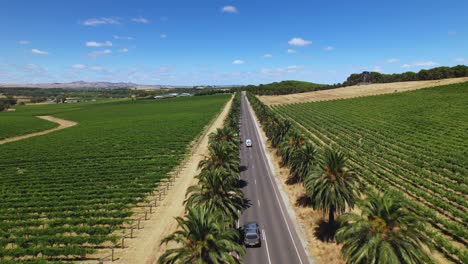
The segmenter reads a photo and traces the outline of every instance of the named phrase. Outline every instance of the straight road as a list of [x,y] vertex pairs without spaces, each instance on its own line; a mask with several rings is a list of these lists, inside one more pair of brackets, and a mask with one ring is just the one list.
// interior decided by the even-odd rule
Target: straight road
[[[242,94],[241,103],[241,122],[240,133],[242,144],[240,153],[242,166],[241,177],[247,184],[243,189],[245,197],[251,201],[251,207],[244,212],[240,220],[240,225],[248,222],[255,221],[259,223],[262,234],[262,245],[258,248],[248,248],[243,261],[248,264],[308,264],[309,262],[303,246],[290,219],[268,164],[266,156],[261,144],[259,132],[254,123],[253,116],[248,107],[246,96]],[[245,139],[252,139],[252,147],[245,147]]]

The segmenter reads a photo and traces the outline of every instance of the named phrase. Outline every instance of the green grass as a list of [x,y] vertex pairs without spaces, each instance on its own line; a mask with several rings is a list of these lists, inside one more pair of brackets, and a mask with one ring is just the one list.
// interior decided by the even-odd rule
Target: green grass
[[[203,129],[228,100],[228,95],[209,96],[171,99],[158,101],[153,100],[133,102],[129,101],[62,106],[26,107],[18,112],[24,115],[51,114],[57,117],[78,122],[76,126],[41,136],[0,145],[0,229],[0,258],[17,258],[27,256],[35,256],[39,253],[46,257],[69,256],[82,256],[94,250],[93,245],[98,245],[105,241],[116,240],[110,233],[121,228],[123,223],[131,216],[130,209],[132,205],[140,201],[164,179],[167,173],[183,159],[188,145]],[[82,247],[88,243],[92,247]]]
[[409,92],[344,100],[284,105],[273,107],[274,111],[293,120],[313,135],[306,133],[317,145],[336,144],[348,151],[351,159],[358,168],[364,184],[381,190],[396,189],[408,196],[413,209],[424,216],[438,233],[429,235],[435,240],[439,240],[436,245],[462,261],[468,258],[466,250],[461,251],[453,248],[447,241],[455,241],[467,247],[467,237],[466,224],[468,220],[468,190],[467,186],[468,162],[468,82]]
[[0,139],[18,136],[49,129],[58,126],[55,123],[40,119],[34,116],[43,115],[52,115],[57,113],[61,113],[69,111],[74,111],[89,107],[89,106],[120,101],[129,99],[103,99],[96,102],[90,102],[75,104],[42,105],[13,106],[17,111],[4,112],[0,112]]

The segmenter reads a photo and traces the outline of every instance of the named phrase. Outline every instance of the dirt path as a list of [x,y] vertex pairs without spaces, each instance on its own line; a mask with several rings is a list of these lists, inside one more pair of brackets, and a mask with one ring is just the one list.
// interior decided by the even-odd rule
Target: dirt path
[[116,251],[116,257],[119,258],[115,263],[137,264],[144,263],[155,263],[161,254],[165,251],[166,247],[160,245],[160,240],[176,230],[177,224],[174,218],[184,214],[184,208],[183,203],[187,188],[196,183],[195,176],[199,173],[198,164],[208,153],[208,135],[213,132],[218,128],[222,127],[229,110],[232,103],[232,98],[220,114],[201,138],[199,143],[188,161],[186,166],[180,172],[181,177],[177,179],[174,185],[165,198],[159,205],[152,216],[150,220],[142,222],[144,228],[134,233],[137,237],[126,241],[126,248],[121,251]]
[[276,96],[259,96],[262,102],[268,105],[283,104],[320,101],[329,100],[344,99],[363,96],[367,96],[408,91],[437,86],[458,83],[468,81],[468,77],[461,78],[456,78],[439,80],[421,81],[403,82],[365,85],[344,87],[335,89],[311,92]]
[[0,145],[3,144],[20,140],[28,138],[47,134],[55,131],[60,130],[77,125],[77,123],[72,121],[62,119],[51,116],[37,116],[38,118],[49,121],[57,124],[60,125],[54,128],[38,132],[36,132],[20,136],[13,137],[0,140]]

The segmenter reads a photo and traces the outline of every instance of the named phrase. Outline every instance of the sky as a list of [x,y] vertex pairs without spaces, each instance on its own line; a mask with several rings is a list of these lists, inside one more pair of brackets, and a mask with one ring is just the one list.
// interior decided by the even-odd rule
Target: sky
[[397,73],[441,66],[468,65],[468,0],[395,0],[389,1],[339,0],[296,0],[280,1],[214,0],[128,1],[106,0],[55,0],[0,0],[0,83],[32,83],[88,81],[131,82],[141,84],[184,85],[216,85],[255,84],[286,80],[298,80],[329,84],[343,82],[349,74],[365,71],[377,71],[383,73]]

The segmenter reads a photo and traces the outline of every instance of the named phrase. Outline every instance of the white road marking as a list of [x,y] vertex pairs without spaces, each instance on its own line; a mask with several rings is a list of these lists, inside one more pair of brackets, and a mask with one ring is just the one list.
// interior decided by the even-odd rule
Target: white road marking
[[[279,199],[277,191],[273,182],[272,177],[270,173],[270,168],[268,163],[265,159],[266,152],[265,154],[264,151],[259,151],[261,152],[260,156],[261,156],[263,161],[266,166],[269,180],[273,187],[276,199],[280,209],[282,215],[290,236],[292,242],[299,260],[301,264],[303,264],[302,260],[299,253],[298,249],[292,235],[289,225],[287,221],[283,210],[282,205]],[[254,119],[250,110],[249,108],[249,113],[252,118],[252,122],[254,123],[254,129],[260,141],[264,144],[263,140],[259,131],[256,123]],[[268,252],[268,247],[267,250]]]
[[268,260],[269,264],[271,264],[271,260],[268,247],[268,244],[265,231],[263,230],[265,229],[262,229],[263,239],[264,239],[267,253]]
[[256,200],[258,201],[258,205],[260,208],[260,200]]
[[254,180],[255,186],[257,184],[256,179]]

